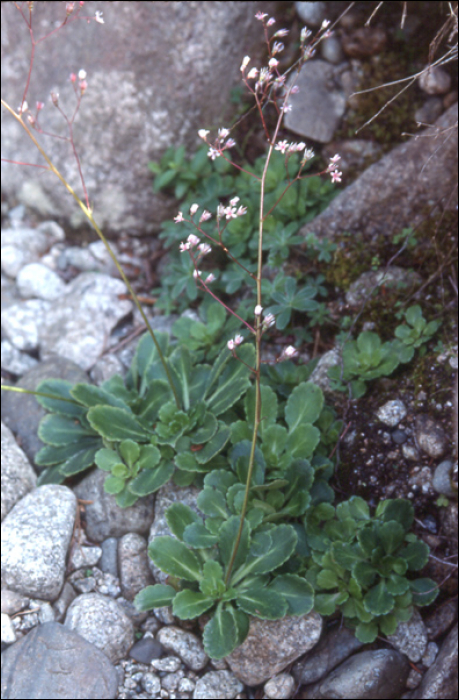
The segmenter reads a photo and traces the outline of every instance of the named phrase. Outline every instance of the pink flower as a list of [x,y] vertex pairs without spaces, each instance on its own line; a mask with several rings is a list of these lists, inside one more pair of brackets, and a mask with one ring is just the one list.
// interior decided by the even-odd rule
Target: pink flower
[[184,218],[182,212],[180,211],[177,216],[175,216],[173,220],[176,222],[174,223],[179,223],[184,221]]
[[210,273],[207,277],[205,281],[207,282],[205,283],[211,283],[217,279],[213,273]]
[[277,150],[284,154],[288,148],[289,146],[289,142],[285,140],[278,142],[275,147],[275,150]]
[[200,254],[203,256],[206,255],[211,252],[211,247],[209,244],[205,243],[202,243],[198,245],[198,249],[200,250]]
[[331,179],[332,183],[337,182],[341,182],[341,180],[342,172],[341,172],[337,170],[331,172]]
[[268,63],[270,69],[271,68],[275,68],[279,65],[279,61],[277,59],[273,58],[271,58]]
[[217,219],[218,219],[222,218],[225,214],[226,212],[226,208],[224,205],[220,203],[217,208]]
[[201,273],[200,272],[200,271],[195,269],[193,272],[193,277],[194,279],[198,279],[199,278]]
[[180,251],[180,252],[184,252],[188,250],[189,250],[190,246],[189,243],[185,243],[181,242],[179,247]]
[[198,132],[199,137],[205,141],[207,136],[210,132],[209,131],[204,129],[200,129]]
[[104,22],[103,17],[102,19],[103,12],[99,11],[96,11],[95,14],[95,18],[94,18],[96,22],[103,24]]
[[187,243],[188,243],[190,248],[192,248],[199,244],[200,243],[200,239],[195,235],[194,234],[190,234],[187,239]]
[[215,160],[216,158],[221,156],[221,152],[213,147],[210,147],[207,155],[212,159],[210,160]]
[[204,210],[199,220],[199,223],[201,223],[205,221],[210,219],[212,215],[211,214],[209,211],[205,210]]
[[279,29],[274,35],[274,37],[278,37],[280,38],[285,37],[289,34],[289,30],[285,29]]
[[278,41],[274,42],[272,50],[272,54],[274,55],[283,51],[285,47],[283,43],[281,42],[276,42]]
[[269,313],[264,317],[263,322],[263,329],[265,330],[275,324],[275,318],[273,314]]
[[247,75],[248,80],[249,79],[253,79],[256,78],[259,72],[257,68],[252,68]]
[[291,359],[294,357],[298,356],[298,352],[294,347],[290,345],[283,349],[283,350],[280,356],[279,355],[278,361],[282,361],[286,359]]
[[256,19],[262,21],[268,16],[267,13],[257,12],[255,16]]
[[275,18],[272,17],[268,20],[267,25],[267,26],[271,26],[276,22]]
[[254,313],[256,316],[260,316],[263,310],[263,307],[260,305],[256,305],[255,310],[254,308]]
[[237,205],[236,204],[240,201],[240,198],[236,196],[237,197],[233,197],[230,201],[230,205],[233,207]]
[[228,135],[229,137],[230,132],[229,130],[225,128],[222,128],[218,130],[218,140],[222,142]]
[[191,205],[190,208],[189,212],[192,217],[196,212],[198,210],[199,206],[199,205],[195,203]]
[[250,61],[251,60],[249,56],[245,56],[240,67],[241,72],[245,72],[244,71]]
[[227,347],[232,351],[234,350],[236,346],[240,345],[244,340],[243,336],[239,334],[237,335],[236,335],[234,339],[232,339],[227,342]]

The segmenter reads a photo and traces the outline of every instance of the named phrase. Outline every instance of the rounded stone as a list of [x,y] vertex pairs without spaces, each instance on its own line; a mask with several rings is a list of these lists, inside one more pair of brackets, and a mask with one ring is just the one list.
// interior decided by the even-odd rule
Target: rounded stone
[[376,413],[379,420],[389,427],[396,427],[403,419],[407,414],[407,410],[403,402],[398,399],[387,401]]
[[432,486],[438,493],[447,496],[457,496],[457,491],[452,486],[451,480],[453,463],[448,460],[444,460],[436,468],[432,480]]

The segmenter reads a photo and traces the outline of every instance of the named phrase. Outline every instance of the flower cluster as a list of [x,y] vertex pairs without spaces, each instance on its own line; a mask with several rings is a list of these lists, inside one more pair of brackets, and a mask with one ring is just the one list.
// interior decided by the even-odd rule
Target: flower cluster
[[337,164],[341,157],[337,154],[331,158],[327,170],[331,175],[331,182],[341,182],[341,177],[343,173],[338,170],[338,166]]
[[208,143],[207,136],[210,132],[205,129],[200,129],[198,132],[199,137],[205,141],[209,146],[208,156],[213,160],[221,156],[224,151],[235,146],[236,144],[235,140],[231,138],[227,138],[230,133],[229,129],[222,128],[218,130],[217,139],[213,145]]
[[303,142],[296,143],[294,142],[290,143],[285,140],[278,142],[275,147],[275,150],[279,150],[282,154],[286,153],[290,153],[302,151],[306,148],[306,144]]
[[[87,74],[85,70],[81,69],[78,73],[79,89],[81,97],[85,92],[88,86],[86,79]],[[77,78],[76,74],[72,73],[70,75],[70,81],[75,85]]]
[[238,218],[238,217],[246,214],[247,208],[243,206],[236,206],[240,199],[239,197],[235,197],[230,200],[229,206],[225,206],[221,204],[218,205],[217,212],[217,218],[218,220],[224,217],[228,220]]
[[238,334],[239,335],[236,335],[234,339],[232,339],[227,342],[227,346],[229,350],[234,351],[236,347],[242,343],[244,339],[242,335]]

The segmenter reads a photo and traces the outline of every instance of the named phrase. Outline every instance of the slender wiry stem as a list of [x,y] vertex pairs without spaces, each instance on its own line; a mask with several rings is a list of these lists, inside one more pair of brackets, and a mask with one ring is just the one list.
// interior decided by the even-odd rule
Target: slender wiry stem
[[[261,417],[261,410],[262,406],[260,378],[261,356],[261,345],[262,327],[261,314],[257,314],[255,329],[256,333],[255,342],[256,352],[255,377],[255,406],[254,423],[245,492],[241,513],[240,523],[233,550],[227,569],[225,580],[226,585],[228,586],[239,546],[248,505],[249,494],[255,461],[256,444]],[[275,131],[268,150],[261,179],[260,188],[259,228],[258,237],[258,261],[256,282],[257,296],[257,306],[262,307],[261,279],[263,260],[263,247],[264,205],[265,183],[270,161],[281,123],[282,114],[278,120]]]
[[2,99],[1,104],[19,123],[24,129],[48,164],[49,168],[58,178],[76,201],[94,228],[97,234],[104,244],[111,258],[128,289],[152,338],[161,361],[176,402],[177,407],[181,409],[179,398],[171,375],[165,359],[155,335],[146,315],[131,285],[119,263],[108,242],[96,223],[94,219],[91,211],[82,201],[51,161],[21,117]]

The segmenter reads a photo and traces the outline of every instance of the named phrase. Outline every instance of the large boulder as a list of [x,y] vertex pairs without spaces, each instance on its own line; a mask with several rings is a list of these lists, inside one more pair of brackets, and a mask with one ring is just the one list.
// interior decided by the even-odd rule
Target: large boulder
[[416,228],[437,205],[440,209],[456,207],[457,202],[457,150],[458,132],[457,128],[458,108],[457,102],[443,114],[432,127],[422,130],[404,143],[397,146],[380,160],[369,167],[350,185],[343,190],[320,215],[301,229],[300,234],[306,235],[311,231],[321,238],[332,238],[344,232],[359,235],[359,239],[370,241],[380,235],[390,237],[408,227]]
[[[196,133],[201,128],[227,127],[231,120],[230,90],[241,82],[240,65],[246,53],[255,59],[265,47],[262,25],[253,17],[258,10],[273,14],[275,2],[222,2],[91,2],[82,7],[81,20],[72,21],[37,46],[27,100],[34,116],[36,100],[46,103],[38,118],[44,130],[68,136],[66,124],[50,100],[50,90],[59,93],[59,105],[70,118],[77,102],[69,75],[86,69],[88,86],[74,125],[74,136],[96,222],[108,233],[147,234],[158,230],[159,223],[172,215],[176,205],[168,197],[152,194],[148,162],[159,159],[168,146],[185,144],[191,150],[202,143]],[[85,220],[83,213],[51,172],[2,162],[2,196],[14,204],[19,200],[47,218],[62,218],[76,228]],[[31,47],[27,26],[13,3],[2,3],[2,96],[14,110],[20,106],[28,76]],[[14,161],[43,164],[44,160],[21,127],[9,113],[2,109],[2,157]],[[71,146],[65,141],[41,136],[34,132],[57,167],[81,197],[82,188]],[[65,19],[65,3],[42,2],[34,4],[32,15],[35,40],[53,31]],[[103,11],[104,24],[83,19],[96,11]]]

